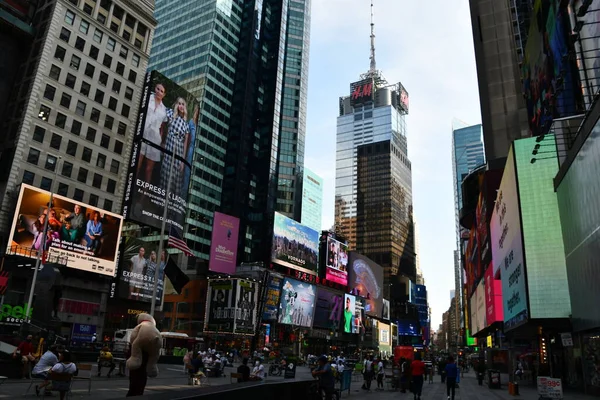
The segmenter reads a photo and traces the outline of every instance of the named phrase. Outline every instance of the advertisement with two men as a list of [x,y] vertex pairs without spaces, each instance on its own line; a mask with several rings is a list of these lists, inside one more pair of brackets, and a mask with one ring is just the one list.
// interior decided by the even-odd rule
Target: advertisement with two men
[[[115,272],[118,246],[121,233],[123,218],[116,214],[54,194],[51,205],[49,192],[22,183],[11,230],[7,250],[7,254],[18,254],[34,258],[45,248],[49,257],[56,256],[65,261],[67,267],[108,276],[113,276]],[[46,233],[44,237],[44,226],[48,217]]]
[[132,148],[132,156],[127,178],[123,215],[128,219],[157,228],[161,226],[166,197],[168,192],[168,222],[182,231],[187,207],[187,199],[199,113],[199,104],[193,95],[156,71],[152,71],[146,75],[146,86],[143,93],[137,127]]
[[348,285],[348,246],[345,244],[328,236],[327,241],[326,270],[326,280],[338,283],[344,286]]

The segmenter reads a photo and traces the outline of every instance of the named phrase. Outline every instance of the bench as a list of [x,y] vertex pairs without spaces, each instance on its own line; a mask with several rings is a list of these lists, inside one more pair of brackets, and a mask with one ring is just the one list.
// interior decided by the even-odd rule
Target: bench
[[243,378],[243,374],[239,373],[232,372],[231,374],[230,372],[230,383],[234,383],[233,380],[236,379],[236,383],[238,379],[242,379]]

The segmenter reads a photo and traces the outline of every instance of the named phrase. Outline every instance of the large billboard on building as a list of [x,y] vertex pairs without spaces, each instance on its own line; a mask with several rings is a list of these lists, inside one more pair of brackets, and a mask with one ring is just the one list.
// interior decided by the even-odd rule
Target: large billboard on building
[[301,224],[296,221],[276,212],[274,218],[274,229],[271,262],[312,274],[318,275],[319,233],[315,230]]
[[[199,105],[195,97],[172,81],[156,71],[147,73],[135,132],[125,191],[123,217],[150,226],[160,228],[165,204],[165,198],[169,192],[167,222],[182,230],[187,209],[187,198],[199,112]],[[171,187],[167,188],[170,178]]]
[[283,283],[280,303],[279,308],[278,322],[282,324],[286,324],[304,327],[311,327],[313,320],[315,301],[315,293],[316,287],[312,285],[289,278],[285,278]]
[[326,267],[326,280],[338,283],[344,286],[348,286],[348,264],[349,258],[347,245],[330,237],[327,238]]
[[219,273],[230,274],[234,274],[236,270],[239,226],[239,219],[235,217],[224,214],[218,212],[214,212],[210,255],[209,264],[209,270]]
[[317,297],[314,314],[313,327],[324,328],[328,329],[331,331],[337,331],[339,328],[343,310],[344,310],[344,295],[340,293],[339,294],[323,288],[318,288],[317,293]]
[[486,193],[482,190],[480,193],[476,210],[476,232],[478,248],[478,263],[479,267],[478,270],[480,278],[483,274],[484,266],[489,264],[491,260],[491,251],[489,241],[489,222],[487,219],[488,214],[487,199]]
[[374,78],[369,78],[357,82],[351,83],[350,88],[350,96],[351,106],[355,107],[354,106],[368,102],[372,102],[374,98],[376,88],[374,82]]
[[405,113],[409,113],[409,95],[407,91],[401,83],[398,84],[399,87],[398,94],[398,103],[400,107]]
[[507,159],[492,215],[490,226],[494,275],[500,274],[502,282],[504,329],[508,331],[526,322],[528,318],[528,306],[523,248],[519,201],[517,189],[514,152],[511,146]]
[[553,119],[567,117],[584,112],[583,96],[578,72],[577,58],[567,56],[573,50],[570,37],[572,30],[570,23],[568,2],[560,1],[535,0],[534,4],[530,27],[522,65],[522,76],[523,88],[529,120],[530,129],[532,136],[548,133]]
[[235,281],[236,283],[236,310],[234,328],[234,332],[238,334],[254,335],[257,319],[257,304],[259,291],[257,282],[247,280],[239,279]]
[[486,318],[487,326],[499,321],[503,322],[502,294],[502,281],[494,278],[493,267],[490,265],[487,269],[485,275],[485,292]]
[[[114,277],[123,218],[116,214],[54,194],[51,207],[48,213],[51,193],[22,183],[9,236],[7,254],[17,254],[27,257],[36,258],[39,251],[46,247],[48,257],[58,257],[67,267]],[[46,217],[49,219],[45,238],[43,232]]]
[[283,282],[283,277],[277,274],[271,273],[269,277],[267,288],[267,295],[264,306],[262,319],[265,321],[273,321],[277,320],[277,316],[280,300],[281,293],[281,289]]
[[117,276],[117,286],[116,290],[119,298],[123,299],[147,302],[151,302],[157,264],[160,266],[156,297],[156,304],[160,304],[163,296],[164,281],[165,259],[166,252],[164,249],[161,256],[158,255],[158,249],[159,243],[156,241],[149,242],[131,237],[125,237],[123,240],[122,251],[119,261],[120,266]]
[[348,284],[349,289],[354,290],[356,294],[365,298],[365,311],[368,315],[380,318],[383,307],[383,268],[368,258],[356,252],[350,252]]
[[254,334],[257,318],[258,284],[256,282],[240,279],[219,279],[208,281],[207,300],[204,329],[205,332],[246,334],[250,335]]
[[474,334],[482,330],[487,326],[486,315],[485,290],[485,281],[483,278],[479,283],[476,290],[477,308],[477,319],[479,331],[474,331]]
[[[538,143],[535,137],[516,141],[513,144],[516,161],[522,219],[526,277],[530,319],[553,318],[569,318],[571,314],[571,307],[567,276],[563,236],[557,198],[553,180],[559,170],[556,158],[544,157],[538,158],[535,163],[531,163],[531,151]],[[541,143],[546,149],[555,149],[555,136],[547,136]],[[505,299],[511,294],[504,291],[504,276],[503,278],[503,295]]]
[[301,218],[301,223],[316,231],[320,231],[322,228],[322,217],[323,183],[323,179],[307,168],[304,168],[303,187]]

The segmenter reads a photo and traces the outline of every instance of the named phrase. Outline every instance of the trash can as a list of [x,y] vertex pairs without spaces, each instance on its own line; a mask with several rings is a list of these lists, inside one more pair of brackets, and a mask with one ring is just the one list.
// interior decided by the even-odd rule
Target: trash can
[[501,389],[501,385],[500,372],[499,370],[488,369],[488,387],[491,389]]

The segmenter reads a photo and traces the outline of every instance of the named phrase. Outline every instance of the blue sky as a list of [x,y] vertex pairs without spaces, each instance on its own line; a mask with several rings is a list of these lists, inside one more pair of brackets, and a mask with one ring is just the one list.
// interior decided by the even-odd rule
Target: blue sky
[[[418,225],[420,264],[425,276],[432,313],[432,328],[436,330],[450,304],[450,291],[453,287],[453,252],[455,244],[454,211],[451,154],[451,129],[453,117],[476,125],[481,120],[468,0],[439,0],[421,1],[375,0],[376,61],[389,83],[402,82],[410,94],[410,109],[408,119],[408,150],[413,169],[413,200],[416,220]],[[312,14],[306,150],[305,165],[324,179],[323,229],[329,229],[333,223],[335,184],[335,143],[339,96],[349,95],[349,83],[358,80],[360,74],[367,71],[369,66],[370,0],[312,0]]]

